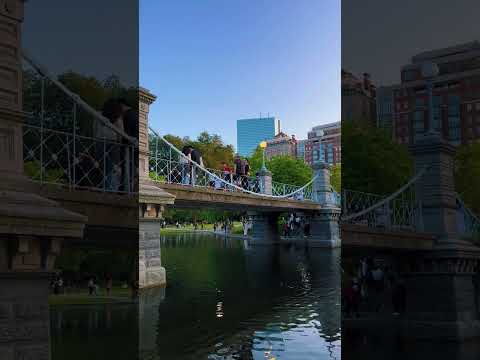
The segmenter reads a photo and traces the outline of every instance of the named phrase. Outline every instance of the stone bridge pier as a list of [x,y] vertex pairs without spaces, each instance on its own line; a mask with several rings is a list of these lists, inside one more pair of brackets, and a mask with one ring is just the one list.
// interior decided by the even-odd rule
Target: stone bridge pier
[[[331,168],[327,163],[319,162],[313,165],[315,179],[313,183],[313,200],[317,203],[321,204],[321,208],[317,210],[307,211],[303,211],[303,216],[310,225],[310,236],[306,238],[306,245],[310,247],[339,248],[341,245],[339,226],[339,222],[341,211],[335,202],[332,187],[330,181]],[[266,245],[277,244],[281,242],[281,236],[278,221],[280,213],[276,212],[261,210],[256,211],[249,211],[248,215],[252,222],[252,231],[251,238],[252,245]],[[260,174],[260,182],[265,193],[271,195],[272,189],[271,173],[267,171]],[[298,239],[299,242],[304,240]]]
[[407,290],[406,321],[405,333],[410,337],[439,340],[458,341],[480,337],[480,283],[478,278],[480,267],[480,248],[464,240],[460,237],[455,204],[456,194],[454,190],[454,148],[438,136],[431,134],[418,141],[412,148],[417,172],[426,166],[428,170],[417,184],[416,195],[422,201],[425,232],[436,237],[431,251],[417,251],[401,261],[402,272]]
[[56,258],[61,251],[62,243],[82,237],[85,224],[87,220],[85,216],[64,209],[58,203],[35,194],[35,185],[23,175],[23,125],[25,118],[23,111],[22,95],[21,38],[21,24],[23,20],[23,1],[17,0],[6,1],[0,0],[0,48],[9,50],[0,52],[0,136],[0,359],[27,359],[46,360],[50,359],[50,326],[48,300],[49,286]]
[[138,275],[140,288],[142,289],[160,286],[164,286],[166,282],[166,272],[161,262],[160,235],[160,223],[164,206],[173,204],[175,197],[166,192],[154,184],[149,178],[149,168],[148,129],[148,117],[149,107],[157,98],[145,89],[140,89],[139,96],[139,171],[140,178],[139,185],[139,248]]

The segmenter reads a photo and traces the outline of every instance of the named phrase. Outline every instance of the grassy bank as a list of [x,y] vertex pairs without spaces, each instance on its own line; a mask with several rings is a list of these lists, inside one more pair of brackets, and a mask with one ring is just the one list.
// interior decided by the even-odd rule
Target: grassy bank
[[[194,232],[209,231],[213,231],[213,224],[204,224],[203,230],[200,225],[199,227],[198,225],[197,230],[195,230],[194,226],[190,225],[179,227],[181,228],[177,228],[174,226],[170,225],[165,228],[160,229],[160,234],[164,235],[168,234],[172,234],[186,232]],[[243,230],[242,223],[240,222],[235,222],[234,221],[233,226],[231,233],[234,234],[243,234]]]
[[68,305],[87,305],[102,304],[117,303],[130,302],[131,296],[131,291],[129,288],[125,289],[120,287],[114,287],[108,297],[105,289],[99,289],[98,295],[89,295],[87,289],[79,289],[69,290],[68,288],[64,294],[55,295],[53,294],[49,296],[49,305],[53,306]]

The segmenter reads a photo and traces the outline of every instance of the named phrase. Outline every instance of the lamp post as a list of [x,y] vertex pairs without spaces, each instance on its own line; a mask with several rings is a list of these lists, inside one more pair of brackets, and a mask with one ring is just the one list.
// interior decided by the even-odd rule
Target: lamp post
[[433,62],[423,63],[421,70],[422,75],[426,81],[426,87],[428,99],[428,119],[427,124],[426,135],[438,135],[437,130],[433,128],[433,122],[434,118],[433,111],[434,113],[433,100],[433,81],[435,77],[439,74],[439,69],[437,65]]
[[265,150],[267,146],[267,142],[265,141],[263,141],[258,145],[262,148],[263,152],[263,158],[261,170],[262,172],[266,172],[267,170],[265,163]]

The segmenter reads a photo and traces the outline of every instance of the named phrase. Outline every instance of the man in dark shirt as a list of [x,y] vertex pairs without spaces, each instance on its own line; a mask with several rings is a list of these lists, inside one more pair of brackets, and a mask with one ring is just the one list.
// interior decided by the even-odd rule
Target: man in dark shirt
[[[193,161],[202,167],[204,166],[202,157],[199,151],[191,146],[188,147],[191,149],[191,157],[192,161]],[[195,186],[196,180],[196,168],[197,167],[193,166],[191,168],[191,185],[194,186]]]
[[[133,138],[138,140],[139,136],[139,119],[138,112],[130,106],[126,99],[122,98],[118,99],[118,101],[121,106],[123,114],[124,132],[129,136]],[[138,147],[135,147],[132,152],[131,148],[125,151],[127,155],[125,157],[126,161],[124,162],[123,171],[124,175],[123,176],[122,187],[124,191],[128,191],[132,187],[132,183],[131,178],[136,179],[138,174],[136,174],[138,167]],[[123,144],[131,144],[127,139],[123,139]],[[135,162],[133,163],[133,168],[131,167],[131,161]],[[132,174],[132,169],[136,173]],[[130,157],[133,159],[130,161]]]
[[234,159],[235,173],[235,175],[234,179],[237,185],[241,185],[242,178],[244,174],[244,164],[242,161],[242,160],[238,154],[237,153]]
[[123,112],[123,116],[124,128],[126,134],[133,138],[138,139],[139,125],[139,119],[138,114],[128,103],[126,99],[122,98],[118,100],[121,106]]

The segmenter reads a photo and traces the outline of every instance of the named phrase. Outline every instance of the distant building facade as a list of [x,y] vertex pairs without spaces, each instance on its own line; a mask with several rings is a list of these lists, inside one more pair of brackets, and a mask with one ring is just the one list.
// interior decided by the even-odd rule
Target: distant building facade
[[297,158],[303,161],[305,161],[305,146],[308,141],[309,140],[306,139],[302,140],[297,140],[297,145],[296,154]]
[[252,155],[260,142],[272,139],[280,132],[280,120],[275,117],[267,117],[265,118],[261,118],[241,119],[237,120],[237,152],[242,156],[248,157]]
[[429,115],[428,98],[426,87],[427,80],[422,77],[422,64],[430,62],[437,64],[439,71],[438,76],[433,79],[433,122],[432,127],[453,145],[466,144],[480,139],[480,45],[478,41],[420,53],[412,57],[410,64],[404,65],[401,69],[401,83],[387,88],[378,100],[379,106],[383,102],[387,103],[391,98],[392,106],[390,114],[386,107],[378,115],[377,122],[380,127],[387,122],[390,115],[393,121],[392,128],[392,135],[399,143],[410,144],[414,142],[415,138],[424,134],[427,127]]
[[341,163],[341,122],[336,122],[313,127],[312,129],[308,134],[308,138],[304,144],[304,162],[309,165],[312,166],[316,159],[321,158],[325,162],[332,165],[336,165]]
[[368,73],[364,73],[361,80],[351,73],[343,69],[342,68],[341,77],[341,117],[342,121],[368,121],[375,126],[377,118],[376,113],[376,89],[372,82]]
[[291,137],[286,134],[280,131],[274,138],[267,141],[267,146],[265,150],[265,156],[268,160],[275,156],[286,156],[297,157],[297,141],[294,135]]
[[394,104],[393,91],[396,86],[382,86],[377,88],[376,96],[377,112],[377,121],[376,123],[377,127],[384,130],[387,135],[394,137]]

